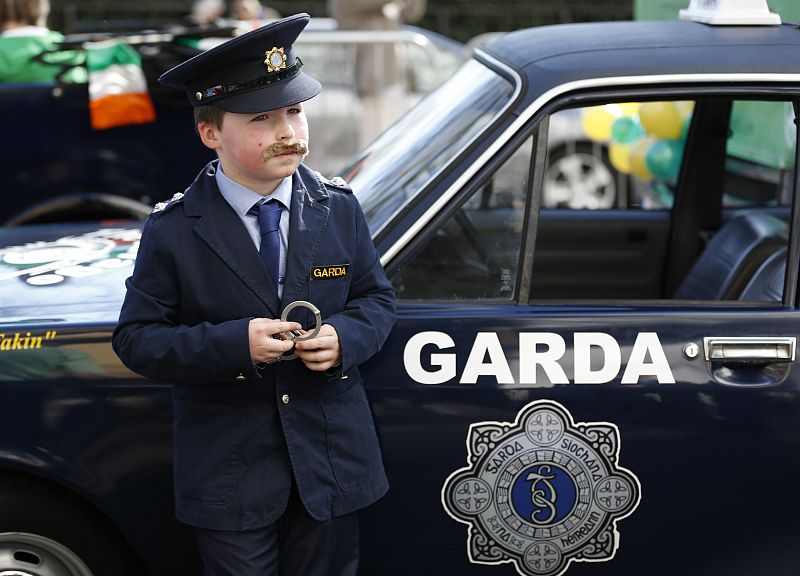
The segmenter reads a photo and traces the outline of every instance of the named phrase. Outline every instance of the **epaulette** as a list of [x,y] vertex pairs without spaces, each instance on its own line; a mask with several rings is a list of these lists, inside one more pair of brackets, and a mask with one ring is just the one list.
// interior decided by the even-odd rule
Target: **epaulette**
[[353,193],[352,189],[343,178],[337,176],[329,179],[324,176],[319,172],[316,172],[317,176],[326,188],[331,187],[343,192],[348,193]]
[[151,214],[163,213],[167,211],[176,205],[183,201],[184,193],[178,192],[173,195],[172,198],[166,201],[159,202],[155,205]]

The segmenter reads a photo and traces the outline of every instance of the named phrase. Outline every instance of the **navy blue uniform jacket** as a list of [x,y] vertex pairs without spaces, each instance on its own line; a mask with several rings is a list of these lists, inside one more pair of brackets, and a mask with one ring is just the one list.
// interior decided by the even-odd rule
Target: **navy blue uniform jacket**
[[[388,488],[372,416],[357,367],[380,349],[394,322],[394,293],[382,269],[360,206],[348,189],[335,187],[301,164],[294,176],[284,293],[281,301],[252,241],[235,212],[222,197],[215,180],[216,161],[205,167],[181,200],[173,200],[161,212],[154,212],[145,224],[133,276],[127,280],[127,292],[113,340],[114,349],[129,368],[147,377],[174,383],[174,471],[177,518],[187,524],[216,530],[246,530],[262,527],[277,520],[285,508],[294,474],[301,499],[312,517],[323,520],[362,508],[382,496]],[[299,359],[256,368],[250,359],[248,324],[253,317],[279,318],[283,307],[300,298],[318,306],[324,322],[332,325],[340,336],[342,369],[334,377],[307,369]],[[347,275],[315,279],[312,268],[347,265]],[[315,322],[310,312],[306,318],[290,316],[307,328]]]

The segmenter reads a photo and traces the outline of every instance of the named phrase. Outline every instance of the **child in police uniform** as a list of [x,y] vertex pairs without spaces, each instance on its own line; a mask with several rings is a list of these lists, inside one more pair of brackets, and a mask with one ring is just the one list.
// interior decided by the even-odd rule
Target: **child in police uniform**
[[[174,473],[177,518],[196,528],[205,575],[356,575],[358,555],[357,511],[381,497],[388,488],[374,425],[357,366],[379,351],[394,322],[394,294],[382,268],[359,204],[343,181],[332,183],[301,164],[310,140],[302,103],[319,93],[321,84],[304,73],[292,45],[309,20],[300,13],[239,36],[164,73],[162,83],[184,89],[193,105],[200,139],[218,154],[185,192],[158,206],[145,225],[135,267],[113,339],[114,349],[126,365],[145,376],[174,383]],[[318,307],[323,323],[317,336],[296,343],[280,335],[312,324],[310,313],[299,322],[279,321],[282,310],[299,299]],[[292,348],[298,359],[282,361]]]

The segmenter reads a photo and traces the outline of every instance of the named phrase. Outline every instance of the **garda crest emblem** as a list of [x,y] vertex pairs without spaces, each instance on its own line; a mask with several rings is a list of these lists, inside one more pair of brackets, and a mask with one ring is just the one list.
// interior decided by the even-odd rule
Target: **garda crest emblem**
[[472,424],[467,437],[468,466],[451,473],[442,490],[442,503],[452,519],[469,525],[467,546],[470,562],[486,564],[513,563],[522,576],[557,576],[564,573],[572,561],[597,562],[612,559],[618,546],[617,520],[632,514],[640,500],[640,483],[634,474],[618,465],[620,442],[617,425],[605,422],[575,423],[567,410],[557,402],[539,400],[529,404],[519,412],[515,423],[483,422]]

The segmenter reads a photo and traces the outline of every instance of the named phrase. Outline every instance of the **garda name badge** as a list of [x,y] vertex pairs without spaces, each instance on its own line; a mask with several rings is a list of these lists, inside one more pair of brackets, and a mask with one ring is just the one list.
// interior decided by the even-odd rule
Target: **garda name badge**
[[325,280],[343,278],[349,276],[349,264],[342,264],[340,265],[316,266],[311,268],[311,280]]
[[468,466],[457,470],[448,477],[442,490],[442,501],[446,511],[454,519],[468,525],[467,548],[470,562],[484,564],[513,563],[520,575],[527,576],[557,576],[566,572],[571,562],[597,562],[612,559],[618,546],[617,521],[632,514],[640,502],[640,483],[633,473],[618,465],[620,438],[617,426],[606,422],[575,423],[567,410],[556,402],[540,400],[530,403],[519,412],[515,422],[483,422],[471,424],[467,438]]

